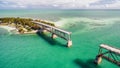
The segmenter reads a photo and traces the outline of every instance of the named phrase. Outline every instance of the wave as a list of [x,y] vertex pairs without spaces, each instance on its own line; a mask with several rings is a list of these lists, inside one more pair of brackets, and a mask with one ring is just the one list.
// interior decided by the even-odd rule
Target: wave
[[0,35],[7,35],[16,34],[17,33],[16,28],[15,28],[8,26],[0,26]]
[[1,28],[0,29],[0,37],[2,35],[6,35],[10,33],[5,29]]

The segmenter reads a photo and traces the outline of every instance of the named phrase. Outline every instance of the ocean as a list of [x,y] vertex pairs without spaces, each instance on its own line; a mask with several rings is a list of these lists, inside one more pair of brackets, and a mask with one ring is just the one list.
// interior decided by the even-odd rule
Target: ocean
[[66,41],[58,37],[58,38],[51,40],[50,34],[40,36],[36,34],[24,34],[18,35],[10,33],[6,30],[2,28],[0,28],[0,68],[118,68],[120,67],[104,59],[102,60],[101,64],[97,65],[96,66],[93,62],[95,58],[98,53],[100,44],[105,44],[118,48],[120,48],[120,10],[68,10],[44,9],[21,9],[17,10],[17,9],[12,10],[8,9],[10,10],[0,10],[0,17],[21,17],[25,18],[42,19],[46,20],[51,21],[58,27],[65,30],[72,32],[72,41],[73,43],[72,47],[68,48],[66,46]]

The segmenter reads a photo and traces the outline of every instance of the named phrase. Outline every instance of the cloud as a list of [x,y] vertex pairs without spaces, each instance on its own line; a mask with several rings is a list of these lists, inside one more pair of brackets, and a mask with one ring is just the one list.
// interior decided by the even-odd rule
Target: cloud
[[109,9],[119,9],[120,5],[120,0],[100,0],[100,1],[93,3],[90,4],[91,8],[94,7],[92,8],[96,8]]
[[120,8],[120,1],[117,1],[117,2],[110,4],[106,4],[106,7],[109,8],[118,8],[116,9]]
[[66,0],[67,1],[64,0],[60,0],[62,1],[58,1],[54,4],[58,4],[61,8],[87,8],[91,2],[92,3],[99,1],[100,0],[70,0],[72,1]]
[[99,8],[116,8],[120,7],[120,0],[4,0],[0,1],[0,8],[53,8],[68,9],[86,9],[93,8],[91,9],[96,8],[94,9]]
[[14,1],[10,0],[3,0],[5,1],[0,1],[0,8],[25,8],[27,6],[23,4],[22,5],[22,1],[20,4],[18,0],[18,2],[13,0]]

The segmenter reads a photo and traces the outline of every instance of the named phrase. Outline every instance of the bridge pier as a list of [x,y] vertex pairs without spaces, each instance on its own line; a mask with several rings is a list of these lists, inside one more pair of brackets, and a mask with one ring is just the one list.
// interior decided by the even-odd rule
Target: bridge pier
[[73,46],[72,45],[72,41],[70,40],[68,40],[67,45],[69,47]]
[[53,39],[58,37],[57,36],[57,35],[53,33],[52,32],[52,37]]
[[39,31],[37,32],[44,33],[48,31],[44,29],[40,29],[41,30],[37,30]]
[[100,64],[102,61],[102,54],[98,55],[97,55],[95,60],[94,63],[96,64]]
[[47,32],[47,30],[43,29],[42,31],[43,33]]

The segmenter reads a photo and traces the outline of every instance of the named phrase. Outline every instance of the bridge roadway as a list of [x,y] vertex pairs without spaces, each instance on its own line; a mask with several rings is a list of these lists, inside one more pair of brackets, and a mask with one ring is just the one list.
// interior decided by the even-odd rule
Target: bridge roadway
[[39,31],[45,32],[46,30],[50,32],[51,34],[52,32],[52,38],[56,38],[57,36],[62,38],[66,40],[67,41],[67,45],[69,48],[72,44],[71,36],[71,32],[66,31],[56,27],[52,26],[39,22],[34,21],[34,23],[38,24],[41,28]]

